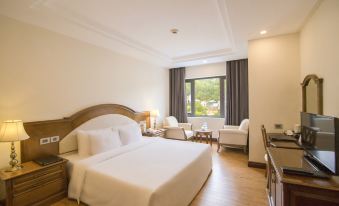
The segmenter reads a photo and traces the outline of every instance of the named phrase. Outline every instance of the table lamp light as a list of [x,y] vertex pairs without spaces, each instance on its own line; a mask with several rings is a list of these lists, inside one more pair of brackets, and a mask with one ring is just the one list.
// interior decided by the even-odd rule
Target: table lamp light
[[156,119],[159,115],[159,110],[153,110],[150,112],[150,116],[154,118],[154,129],[156,129]]
[[23,123],[21,120],[7,120],[9,121],[4,121],[2,125],[1,124],[0,135],[0,142],[11,142],[11,152],[10,157],[11,159],[9,163],[10,167],[7,171],[15,171],[21,169],[22,167],[19,163],[17,159],[16,160],[17,155],[15,151],[15,147],[14,142],[16,141],[20,141],[28,139],[29,137],[24,128]]

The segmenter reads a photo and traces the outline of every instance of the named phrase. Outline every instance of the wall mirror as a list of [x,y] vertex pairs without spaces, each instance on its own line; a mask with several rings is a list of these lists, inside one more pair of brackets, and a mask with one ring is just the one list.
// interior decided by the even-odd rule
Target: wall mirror
[[306,76],[301,84],[302,86],[302,111],[305,112],[319,114],[323,114],[323,96],[322,92],[323,88],[322,87],[323,79],[314,74],[312,74]]

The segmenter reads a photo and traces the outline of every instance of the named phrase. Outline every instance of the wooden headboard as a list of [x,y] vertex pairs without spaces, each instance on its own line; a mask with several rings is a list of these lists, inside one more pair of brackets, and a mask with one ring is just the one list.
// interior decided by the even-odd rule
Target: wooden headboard
[[150,125],[150,116],[149,112],[136,112],[128,107],[116,104],[102,104],[87,108],[78,112],[71,116],[66,118],[55,120],[32,122],[24,123],[25,129],[30,138],[21,142],[21,158],[22,162],[30,161],[43,156],[50,155],[59,155],[59,142],[40,145],[40,139],[46,137],[59,136],[61,140],[68,134],[76,128],[87,121],[100,116],[110,114],[118,114],[129,117],[137,122],[145,121],[148,129]]

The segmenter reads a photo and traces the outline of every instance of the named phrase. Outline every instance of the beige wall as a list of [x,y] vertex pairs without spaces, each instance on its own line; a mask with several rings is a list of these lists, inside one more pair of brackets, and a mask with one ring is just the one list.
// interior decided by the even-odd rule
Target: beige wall
[[222,76],[226,75],[226,62],[222,62],[220,63],[208,64],[197,66],[187,67],[186,70],[186,79],[190,79],[207,77]]
[[338,92],[339,86],[339,31],[339,0],[326,0],[321,3],[319,7],[310,18],[305,25],[301,32],[300,37],[301,63],[301,77],[300,81],[308,74],[315,74],[324,79],[323,91],[324,99],[324,114],[329,115],[333,115],[339,117],[339,96]]
[[[0,92],[1,96],[0,103],[0,121],[8,119],[21,119],[25,121],[35,121],[61,118],[72,114],[84,108],[98,104],[107,103],[115,103],[125,105],[139,111],[159,109],[161,118],[168,113],[168,70],[125,56],[43,29],[0,16]],[[5,143],[0,143],[0,168],[7,165],[9,153],[9,145]]]
[[260,129],[261,124],[265,124],[268,131],[274,131],[274,123],[280,123],[284,125],[284,130],[293,128],[293,125],[299,121],[299,114],[301,106],[300,77],[299,37],[298,34],[289,34],[275,37],[249,41],[249,49],[248,53],[249,65],[249,109],[250,115],[249,161],[260,162],[264,162],[264,153],[263,142]]

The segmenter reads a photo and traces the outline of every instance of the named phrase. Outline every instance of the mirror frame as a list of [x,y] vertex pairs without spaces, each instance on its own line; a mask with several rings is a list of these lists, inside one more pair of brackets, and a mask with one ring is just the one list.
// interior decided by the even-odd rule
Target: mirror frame
[[311,74],[306,76],[301,84],[302,86],[302,110],[303,112],[307,112],[307,97],[306,90],[308,85],[311,80],[314,80],[317,86],[317,107],[318,105],[317,111],[318,109],[317,114],[323,115],[323,79],[314,74]]

